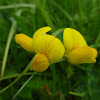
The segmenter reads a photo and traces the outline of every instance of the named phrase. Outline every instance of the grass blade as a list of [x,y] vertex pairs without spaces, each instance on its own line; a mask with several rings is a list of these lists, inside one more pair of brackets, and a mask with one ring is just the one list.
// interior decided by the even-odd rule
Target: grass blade
[[69,13],[58,4],[54,1],[51,3],[60,10],[66,17],[67,18],[71,21],[70,22],[74,23],[73,19]]
[[17,8],[26,7],[35,8],[37,6],[34,4],[15,4],[13,5],[1,6],[0,5],[0,10],[5,9],[10,9]]
[[96,40],[94,44],[89,46],[95,48],[96,48],[100,47],[100,32],[99,35],[98,35]]
[[16,97],[27,84],[33,77],[37,72],[34,72],[32,76],[30,77],[29,78],[22,86],[17,92],[14,96],[12,100],[14,100]]
[[44,10],[39,1],[40,0],[35,0],[36,5],[37,5],[41,12],[48,26],[50,26],[52,29],[53,32],[55,29],[55,27],[52,21],[49,17],[49,14]]
[[28,71],[32,63],[34,58],[30,61],[30,62],[26,67],[22,73],[9,85],[0,91],[0,93],[4,92],[6,90],[16,83],[24,74]]
[[63,32],[64,28],[60,28],[62,29],[59,29],[52,34],[52,35],[56,37],[56,36],[62,32]]
[[80,94],[82,93],[77,93],[70,91],[69,94],[71,95],[83,97],[85,94],[84,93]]
[[[2,80],[5,80],[17,77],[22,73],[18,73],[18,74],[11,75],[3,77]],[[29,73],[25,73],[24,76],[32,75],[34,73],[31,72],[27,72]]]
[[[12,39],[16,30],[17,23],[14,19],[12,23],[12,24],[8,37],[5,50],[3,60],[1,70],[1,74],[0,79],[1,81],[5,70],[6,64],[7,59],[10,45]],[[20,16],[18,15],[20,15],[22,11],[21,10],[17,12],[16,15]]]

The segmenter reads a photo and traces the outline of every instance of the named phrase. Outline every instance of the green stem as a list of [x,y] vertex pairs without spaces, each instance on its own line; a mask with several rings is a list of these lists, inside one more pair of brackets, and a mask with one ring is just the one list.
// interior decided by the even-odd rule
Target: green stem
[[75,25],[75,24],[72,17],[67,11],[54,1],[51,3],[58,8],[65,16],[69,21],[73,23],[74,27]]
[[86,71],[86,70],[83,66],[79,65],[76,65],[77,67],[84,71]]
[[4,92],[6,90],[16,83],[24,74],[28,71],[31,65],[34,58],[30,61],[30,62],[26,67],[22,73],[9,85],[0,91],[0,93]]
[[[22,73],[18,73],[20,74],[16,74],[3,77],[2,81],[3,80],[4,80],[17,77]],[[29,76],[33,74],[33,72],[28,72],[23,75],[24,76],[30,75]],[[51,76],[45,73],[38,73],[38,75],[42,75],[43,74],[47,76]]]
[[3,9],[10,9],[15,8],[26,7],[35,8],[37,6],[34,4],[17,4],[13,5],[1,6],[0,7],[1,11]]
[[[1,79],[4,80],[17,77],[22,73],[19,73],[17,74],[6,76],[5,76]],[[25,73],[24,76],[27,75],[32,75],[34,73],[32,72],[27,72],[29,73]],[[38,73],[38,75],[41,75],[43,73]],[[61,61],[60,59],[60,62],[64,60],[66,59],[62,59]],[[53,63],[50,63],[51,66]],[[45,73],[45,75],[46,75],[46,74]]]
[[49,16],[49,14],[45,11],[47,10],[44,10],[39,1],[40,0],[34,0],[37,6],[40,10],[48,26],[50,26],[52,29],[53,32],[55,29],[55,27],[52,21]]
[[78,0],[79,10],[79,20],[80,30],[82,34],[83,32],[83,21],[82,19],[83,13],[81,5],[82,7],[81,2],[82,1]]
[[[12,39],[16,30],[17,22],[14,20],[12,23],[12,24],[8,37],[5,50],[3,60],[1,70],[1,74],[0,79],[1,81],[5,70],[6,64],[7,59],[10,45]],[[20,15],[22,11],[21,10],[17,12],[16,15],[19,16],[20,16]]]
[[33,77],[36,73],[37,75],[37,72],[34,72],[32,76],[31,74],[31,78],[30,76],[29,78],[22,86],[17,92],[14,96],[12,100],[15,99],[15,98],[20,92],[27,84]]
[[46,0],[43,0],[43,9],[47,8],[46,7]]
[[82,94],[70,91],[69,94],[71,95],[83,97],[85,95],[83,94]]
[[[5,76],[1,79],[4,80],[17,77],[21,74],[19,73],[17,74],[6,76]],[[26,73],[23,75],[32,75],[34,73],[32,73],[28,72],[30,73]]]
[[98,48],[98,44],[100,43],[100,32],[99,35],[98,35],[93,47],[96,48]]
[[55,38],[56,37],[59,36],[57,35],[64,31],[64,28],[60,28],[62,29],[59,29],[52,34]]

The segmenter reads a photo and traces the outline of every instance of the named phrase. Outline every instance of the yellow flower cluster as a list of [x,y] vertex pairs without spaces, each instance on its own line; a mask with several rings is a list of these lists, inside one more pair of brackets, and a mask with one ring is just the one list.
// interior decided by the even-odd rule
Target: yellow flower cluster
[[55,63],[59,62],[62,58],[64,56],[66,57],[71,64],[75,64],[90,63],[95,63],[96,61],[97,54],[97,50],[88,46],[82,35],[77,31],[75,29],[67,28],[64,31],[63,35],[63,39],[64,45],[62,43],[59,39],[54,37],[54,36],[46,34],[48,32],[52,29],[51,28],[47,26],[48,27],[43,27],[39,29],[34,33],[33,38],[31,38],[24,34],[20,33],[15,35],[15,41],[20,45],[26,50],[31,53],[36,52],[37,54],[35,56],[31,66],[30,69],[35,71],[42,72],[46,70],[49,66],[49,64],[50,62]]
[[63,36],[65,51],[66,49],[65,53],[65,57],[68,58],[68,59],[71,64],[75,64],[90,63],[95,63],[96,61],[96,59],[95,59],[97,56],[97,50],[88,46],[85,40],[81,34],[77,31],[75,29],[67,28],[64,30],[64,32]]

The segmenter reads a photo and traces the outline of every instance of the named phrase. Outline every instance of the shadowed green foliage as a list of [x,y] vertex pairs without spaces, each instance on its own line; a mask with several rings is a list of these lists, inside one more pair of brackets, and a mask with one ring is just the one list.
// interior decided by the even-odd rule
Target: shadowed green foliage
[[[50,64],[50,67],[45,72],[41,73],[36,73],[30,80],[30,77],[35,73],[27,69],[26,73],[22,73],[33,57],[34,57],[35,53],[31,54],[26,51],[17,44],[15,43],[14,36],[13,37],[10,44],[9,49],[6,65],[4,72],[3,80],[0,83],[0,93],[6,86],[10,85],[9,89],[7,89],[1,93],[0,94],[0,100],[11,100],[15,95],[14,100],[54,100],[60,100],[57,98],[57,94],[59,91],[62,95],[62,100],[100,100],[100,60],[99,62],[100,56],[100,12],[100,0],[0,0],[0,71],[1,73],[1,69],[5,50],[7,39],[9,35],[9,31],[11,30],[12,22],[15,20],[17,24],[15,28],[15,31],[13,35],[21,33],[23,33],[31,37],[32,37],[35,31],[42,27],[47,26],[49,26],[53,29],[47,34],[51,34],[59,38],[62,42],[63,32],[64,28],[68,27],[73,28],[81,32],[84,37],[89,45],[92,47],[94,47],[98,50],[98,54],[97,61],[95,64],[89,64],[75,65],[75,66],[68,63],[67,59],[65,59],[55,64]],[[48,84],[51,92],[52,92],[53,96],[54,97],[49,97],[49,99],[41,93],[41,88],[46,84]],[[20,16],[17,16],[16,13],[21,10],[22,11]],[[19,76],[20,78],[13,85],[13,83]],[[24,75],[21,78],[20,75]],[[16,92],[17,94],[15,97]]]

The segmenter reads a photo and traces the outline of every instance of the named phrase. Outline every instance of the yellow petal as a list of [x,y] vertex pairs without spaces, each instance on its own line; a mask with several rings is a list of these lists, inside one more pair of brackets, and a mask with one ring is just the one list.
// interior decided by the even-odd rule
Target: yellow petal
[[93,53],[93,58],[96,58],[98,54],[97,50],[93,48],[91,48],[91,49]]
[[87,63],[95,63],[96,61],[96,59],[95,58],[91,58]]
[[64,30],[63,39],[64,45],[66,50],[66,54],[71,51],[71,50],[76,48],[81,47],[87,46],[87,44],[84,38],[83,37],[77,30],[69,28],[67,28]]
[[30,53],[34,52],[33,48],[32,44],[33,46],[33,39],[24,34],[20,33],[22,34],[17,34],[15,35],[15,39],[16,43],[17,43],[23,47],[23,48],[29,52],[32,52]]
[[46,52],[48,49],[50,45],[55,38],[56,37],[54,37],[50,35],[42,35],[40,36],[34,40],[33,47],[34,47],[34,51],[37,53],[41,53],[46,54]]
[[95,63],[96,61],[95,57],[96,58],[98,54],[98,53],[96,49],[92,48],[91,48],[93,55],[93,57],[87,62],[90,63]]
[[39,29],[34,33],[33,38],[33,39],[40,35],[44,34],[50,31],[52,29],[50,27],[46,26],[47,27],[43,27]]
[[47,51],[48,57],[51,62],[55,63],[61,60],[64,55],[65,51],[65,49],[62,43],[59,39],[55,38],[54,42],[53,40]]
[[49,35],[42,35],[40,36],[34,40],[33,47],[34,45],[34,51],[37,53],[41,53],[46,55],[50,61],[54,63],[59,61],[63,56],[65,51],[64,47],[61,41],[53,36]]
[[30,68],[30,70],[33,70],[38,72],[42,72],[46,70],[49,66],[49,62],[47,57],[43,54],[36,54],[33,60],[32,64]]
[[76,64],[89,63],[95,63],[96,61],[94,57],[93,49],[92,48],[87,46],[88,47],[81,47],[73,50],[66,56],[71,64]]

